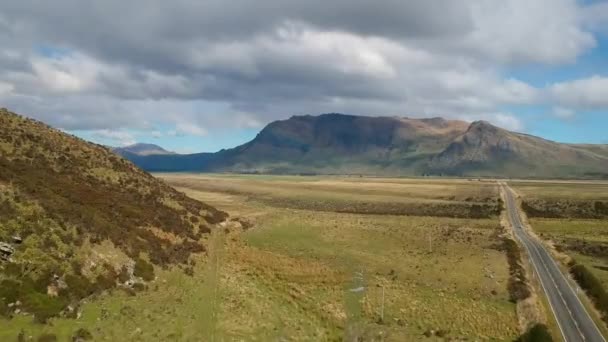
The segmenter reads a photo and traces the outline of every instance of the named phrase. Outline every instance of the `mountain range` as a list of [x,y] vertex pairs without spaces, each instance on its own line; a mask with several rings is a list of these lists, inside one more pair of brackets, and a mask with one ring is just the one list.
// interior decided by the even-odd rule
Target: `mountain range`
[[262,129],[252,141],[234,148],[222,150],[215,153],[179,154],[121,154],[145,170],[161,172],[223,172],[289,174],[348,174],[421,176],[426,175],[561,178],[577,177],[608,178],[608,145],[578,144],[564,144],[526,134],[514,132],[495,126],[485,121],[469,122],[439,118],[417,119],[398,117],[370,117],[331,113],[314,116],[294,116],[288,119],[272,122]]

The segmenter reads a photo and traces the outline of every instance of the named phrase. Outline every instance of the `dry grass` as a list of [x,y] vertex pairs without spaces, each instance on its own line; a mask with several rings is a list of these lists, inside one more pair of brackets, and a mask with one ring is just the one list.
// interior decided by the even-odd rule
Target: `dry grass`
[[[315,199],[326,194],[324,187],[331,187],[342,199],[357,195],[363,201],[372,200],[382,192],[382,196],[396,196],[398,187],[413,202],[418,195],[424,200],[436,200],[440,197],[492,196],[496,191],[482,182],[477,189],[467,181],[430,181],[426,192],[424,180],[294,177],[263,177],[177,176],[163,177],[193,198],[206,201],[235,215],[242,215],[254,221],[256,227],[231,239],[227,252],[226,267],[231,270],[225,286],[231,300],[225,308],[226,317],[220,324],[225,334],[232,337],[257,336],[303,340],[325,340],[340,339],[345,333],[397,341],[422,339],[424,332],[444,330],[451,337],[512,339],[518,332],[515,305],[509,302],[507,290],[508,268],[504,253],[496,250],[498,222],[494,220],[481,220],[423,217],[384,216],[323,212],[268,206],[257,200],[259,195],[300,197],[305,192]],[[382,288],[385,292],[384,324],[379,324]],[[250,312],[263,312],[269,319],[261,324]],[[358,296],[348,290],[359,285],[366,289]]]
[[[460,201],[468,197],[491,198],[497,194],[494,188],[482,182],[428,180],[429,190],[424,191],[425,180],[383,179],[352,179],[309,177],[236,177],[204,176],[198,177],[173,175],[164,179],[191,197],[204,201],[254,224],[253,228],[243,231],[227,225],[228,233],[218,229],[207,239],[208,256],[196,256],[193,278],[174,268],[158,272],[158,279],[149,285],[150,289],[132,296],[119,292],[99,296],[82,307],[82,316],[79,320],[54,319],[51,326],[36,326],[18,317],[9,324],[0,320],[0,340],[11,340],[23,329],[34,337],[51,331],[64,341],[79,328],[86,327],[99,340],[265,341],[272,340],[317,341],[339,341],[345,337],[361,337],[367,340],[402,341],[425,340],[424,333],[431,332],[449,339],[487,340],[514,340],[519,334],[516,305],[510,302],[507,287],[509,272],[505,252],[498,250],[500,225],[497,219],[466,219],[435,217],[351,214],[285,208],[267,205],[257,199],[263,191],[265,196],[277,196],[322,199],[330,192],[347,200],[355,196],[362,201],[372,201],[376,195],[382,197],[380,203],[398,198],[401,190],[408,201]],[[382,321],[382,293],[384,289],[384,317]],[[442,340],[437,335],[427,340]],[[362,291],[350,291],[362,286]],[[332,191],[322,190],[327,185]]]

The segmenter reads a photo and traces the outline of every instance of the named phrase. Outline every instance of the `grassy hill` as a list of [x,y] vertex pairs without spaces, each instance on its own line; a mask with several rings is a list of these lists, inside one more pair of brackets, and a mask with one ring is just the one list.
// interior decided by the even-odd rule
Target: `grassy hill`
[[187,197],[101,146],[92,144],[0,108],[0,241],[6,249],[0,262],[0,314],[9,318],[19,312],[31,313],[37,321],[44,322],[51,317],[73,313],[80,300],[98,292],[119,287],[129,291],[145,288],[147,281],[154,279],[154,268],[178,265],[186,269],[192,253],[205,252],[204,237],[217,223],[226,219],[226,214],[210,206]]

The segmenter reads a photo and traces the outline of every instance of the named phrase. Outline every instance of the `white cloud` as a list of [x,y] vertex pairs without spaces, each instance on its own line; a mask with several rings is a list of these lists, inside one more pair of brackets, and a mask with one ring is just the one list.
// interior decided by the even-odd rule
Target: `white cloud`
[[131,145],[136,143],[135,137],[130,133],[123,130],[111,130],[104,129],[100,130],[95,130],[92,132],[92,136],[103,140],[108,140],[120,146],[126,146]]
[[554,107],[552,113],[553,115],[561,119],[569,119],[575,116],[575,111],[571,109],[562,107]]
[[0,96],[5,95],[7,95],[13,92],[14,88],[15,87],[11,84],[3,82],[0,81]]
[[553,101],[561,105],[576,108],[608,108],[608,77],[596,76],[588,78],[580,79],[553,84],[549,89],[550,95]]
[[524,125],[520,119],[516,116],[512,114],[508,113],[485,113],[474,115],[462,115],[457,118],[467,121],[485,120],[499,127],[514,131],[521,131],[525,129]]
[[585,23],[585,25],[591,29],[603,32],[608,34],[608,2],[603,1],[591,4],[583,9],[581,12],[581,21]]
[[190,123],[180,122],[175,125],[175,129],[168,132],[168,135],[173,136],[182,136],[189,135],[202,137],[207,135],[207,130],[200,126]]
[[596,41],[592,34],[583,27],[580,14],[580,8],[576,0],[511,0],[507,1],[481,0],[472,3],[473,15],[475,30],[465,39],[465,44],[490,58],[509,63],[537,62],[555,64],[571,62],[588,49],[595,47]]

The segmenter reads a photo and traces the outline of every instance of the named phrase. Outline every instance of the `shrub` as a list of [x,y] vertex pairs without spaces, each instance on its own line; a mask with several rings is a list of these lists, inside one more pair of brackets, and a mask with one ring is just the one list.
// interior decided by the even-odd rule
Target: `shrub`
[[131,278],[129,272],[129,271],[126,265],[123,265],[119,274],[118,273],[118,278],[119,282],[124,283],[130,279]]
[[513,302],[523,300],[529,297],[531,293],[526,283],[527,280],[524,269],[521,264],[521,255],[519,247],[516,242],[511,239],[504,239],[504,247],[506,251],[509,265],[510,277],[507,285],[510,296],[510,300]]
[[516,342],[552,342],[553,340],[551,336],[547,327],[543,324],[536,324],[531,328],[524,334],[517,339]]
[[34,292],[30,292],[23,297],[23,305],[26,310],[34,315],[35,320],[40,323],[45,323],[52,317],[56,316],[64,309],[67,304],[66,300],[59,297],[51,297],[45,294]]
[[142,278],[143,280],[148,281],[154,280],[155,277],[154,272],[154,267],[149,263],[143,259],[139,258],[137,258],[135,264],[134,271],[134,275]]
[[78,342],[91,340],[93,339],[92,335],[88,330],[84,328],[81,328],[77,330],[72,337],[72,341],[74,342]]
[[18,300],[21,294],[21,283],[17,281],[10,279],[5,279],[0,282],[0,300],[7,304],[12,303]]
[[39,342],[56,342],[57,340],[57,339],[56,335],[52,334],[45,333],[45,334],[40,335],[37,340]]
[[93,284],[85,277],[81,275],[69,274],[65,276],[65,281],[68,287],[69,291],[69,296],[76,299],[82,299],[87,297],[94,293],[95,288]]
[[576,281],[586,292],[593,301],[597,309],[601,312],[603,320],[608,324],[608,294],[598,279],[583,265],[574,263],[574,264],[570,269],[570,271]]

